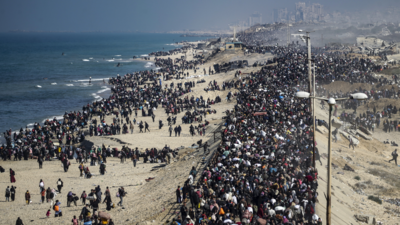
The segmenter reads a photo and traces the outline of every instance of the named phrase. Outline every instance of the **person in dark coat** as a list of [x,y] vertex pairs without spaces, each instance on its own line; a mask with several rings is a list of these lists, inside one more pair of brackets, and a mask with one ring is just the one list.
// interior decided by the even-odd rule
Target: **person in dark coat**
[[181,194],[180,187],[179,185],[176,191],[177,203],[181,203]]
[[11,194],[11,201],[14,201],[15,200],[15,196],[16,190],[14,190],[18,187],[11,186],[10,192]]
[[16,225],[24,225],[23,221],[20,219],[20,218],[19,216],[16,222]]
[[103,203],[106,203],[106,210],[109,211],[110,211],[112,207],[112,203],[111,196],[109,192],[106,192],[106,195],[104,200]]
[[10,167],[10,179],[11,183],[15,183],[16,181],[15,177],[15,173]]

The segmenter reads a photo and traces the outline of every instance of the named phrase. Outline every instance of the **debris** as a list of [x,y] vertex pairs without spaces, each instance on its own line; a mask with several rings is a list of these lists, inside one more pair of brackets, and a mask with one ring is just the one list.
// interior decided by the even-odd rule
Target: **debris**
[[344,170],[355,172],[355,170],[346,164],[345,165],[343,169]]
[[144,180],[147,182],[148,182],[156,178],[154,177],[148,177],[150,178]]
[[355,217],[357,221],[363,222],[368,224],[369,218],[368,216],[360,215],[354,215],[354,217]]

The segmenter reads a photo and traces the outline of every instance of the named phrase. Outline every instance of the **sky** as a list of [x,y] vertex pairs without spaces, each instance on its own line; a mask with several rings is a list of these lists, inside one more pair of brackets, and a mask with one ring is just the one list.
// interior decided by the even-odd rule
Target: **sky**
[[[0,0],[0,32],[6,32],[12,30],[41,31],[68,31],[81,32],[94,31],[113,32],[117,31],[126,32],[137,31],[144,32],[185,30],[228,29],[228,25],[238,21],[246,20],[253,13],[257,11],[263,15],[263,23],[272,22],[273,9],[285,7],[293,11],[298,0],[113,0],[70,0],[66,1],[58,0]],[[373,10],[383,7],[400,7],[400,0],[311,0],[303,2],[320,3],[329,11],[337,10],[341,11],[346,10]]]

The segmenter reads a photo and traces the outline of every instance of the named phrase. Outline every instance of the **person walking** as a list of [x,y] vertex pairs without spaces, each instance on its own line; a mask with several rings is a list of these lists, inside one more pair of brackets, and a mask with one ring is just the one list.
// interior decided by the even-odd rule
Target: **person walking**
[[134,124],[133,126],[132,122],[130,122],[130,126],[131,134],[133,134],[134,128]]
[[103,199],[103,204],[106,203],[106,210],[109,211],[111,210],[112,206],[112,202],[110,193],[106,191],[106,196],[104,200]]
[[80,177],[84,176],[83,175],[83,171],[84,167],[83,162],[81,162],[78,168],[79,168],[80,172]]
[[350,135],[348,136],[349,140],[349,148],[353,147],[353,151],[354,149],[354,145],[353,140]]
[[146,121],[145,124],[145,133],[146,131],[146,130],[150,132],[148,123]]
[[63,181],[59,178],[57,182],[57,188],[59,193],[61,194],[61,190],[63,186]]
[[139,127],[140,130],[139,133],[143,133],[143,127],[144,127],[142,122],[140,122]]
[[54,203],[53,209],[55,212],[55,217],[62,217],[62,212],[60,207],[61,203],[61,202],[58,201],[60,200],[56,200],[55,205]]
[[74,224],[72,225],[78,225],[78,220],[75,215],[74,216],[71,222]]
[[394,149],[396,150],[392,152],[392,159],[388,161],[389,163],[394,160],[396,165],[398,165],[397,162],[398,152],[397,154],[397,149]]
[[180,187],[179,185],[176,191],[177,202],[178,204],[182,202],[181,199],[181,192]]
[[15,177],[15,173],[10,167],[10,181],[11,183],[15,183],[16,181]]
[[73,203],[74,201],[74,205],[77,206],[76,200],[75,198],[76,194],[72,193],[72,191],[69,191],[67,195],[67,207],[70,207],[72,201]]
[[15,200],[15,196],[16,190],[14,190],[18,187],[11,186],[10,192],[11,196],[11,201],[14,201]]
[[87,204],[86,203],[86,201],[87,195],[85,191],[82,192],[84,193],[82,193],[80,198],[81,198],[83,205]]
[[203,146],[204,154],[207,154],[208,144],[206,141],[205,144]]
[[41,193],[44,188],[45,190],[45,185],[43,180],[41,178],[39,184],[40,191]]
[[137,159],[137,158],[136,154],[133,154],[132,157],[132,159],[134,167],[136,167]]
[[39,165],[39,169],[42,169],[43,160],[42,155],[39,155],[38,160],[37,161]]
[[53,198],[52,197],[54,197],[54,193],[53,196],[52,195],[52,191],[49,186],[48,189],[46,191],[46,198],[47,202],[51,201],[49,200]]
[[20,219],[20,218],[19,216],[16,222],[16,225],[24,225],[23,221]]
[[44,203],[46,191],[44,188],[41,193],[41,201],[39,202]]
[[10,194],[11,196],[11,191],[9,187],[10,186],[7,186],[5,195],[7,203],[8,201],[9,203]]
[[28,190],[27,190],[25,194],[26,205],[27,203],[29,205],[31,197],[31,196]]
[[171,137],[173,129],[171,124],[169,128],[170,137]]
[[125,192],[123,187],[121,187],[120,189],[119,187],[118,193],[120,200],[118,204],[117,205],[123,206],[123,199],[126,193],[127,192]]

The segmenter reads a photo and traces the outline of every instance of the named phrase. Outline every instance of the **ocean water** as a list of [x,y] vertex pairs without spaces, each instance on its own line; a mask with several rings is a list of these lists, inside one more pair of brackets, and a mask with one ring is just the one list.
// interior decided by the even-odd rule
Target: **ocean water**
[[[3,136],[3,132],[10,128],[14,130],[31,126],[35,122],[43,123],[45,119],[63,115],[67,111],[81,110],[82,106],[92,102],[97,98],[108,96],[110,92],[109,87],[102,81],[110,77],[114,77],[118,74],[123,75],[130,72],[155,68],[151,63],[132,60],[134,55],[138,56],[157,51],[174,49],[180,47],[172,43],[183,41],[195,41],[201,39],[194,37],[180,37],[174,34],[122,34],[94,33],[0,33],[0,136]],[[89,76],[92,78],[92,85],[88,85]],[[117,63],[123,64],[116,68]]]

